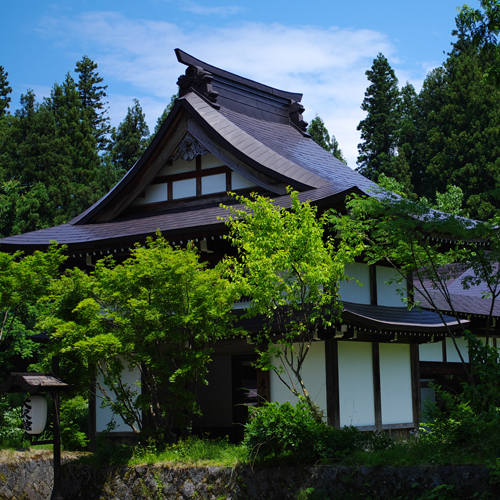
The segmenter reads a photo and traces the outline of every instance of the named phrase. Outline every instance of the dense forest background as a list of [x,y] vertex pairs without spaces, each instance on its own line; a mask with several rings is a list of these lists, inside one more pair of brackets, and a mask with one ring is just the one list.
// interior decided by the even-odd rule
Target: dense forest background
[[[151,136],[139,101],[135,100],[117,129],[110,126],[106,97],[106,87],[97,70],[97,64],[85,55],[76,65],[73,75],[68,73],[61,84],[55,83],[48,98],[38,103],[34,91],[28,90],[21,96],[20,108],[10,113],[11,102],[8,72],[0,65],[0,236],[3,237],[43,228],[67,222],[90,206],[113,187],[143,153],[149,143]],[[171,107],[171,102],[158,121],[158,129]]]
[[500,88],[498,74],[499,56],[497,38],[499,29],[497,1],[490,6],[485,2],[485,12],[463,10],[456,19],[455,42],[443,65],[429,72],[418,95],[410,82],[400,88],[395,74],[386,58],[380,53],[366,73],[370,83],[361,108],[367,112],[366,118],[359,123],[362,141],[358,146],[358,172],[377,182],[382,174],[395,179],[404,186],[405,193],[409,198],[425,197],[435,204],[441,194],[451,190],[462,197],[464,213],[476,219],[487,220],[500,212]]
[[[367,114],[358,127],[362,141],[359,145],[358,171],[376,182],[388,177],[398,181],[409,198],[425,197],[434,204],[442,194],[450,190],[463,202],[463,213],[484,221],[500,211],[500,86],[497,78],[490,78],[498,56],[497,50],[485,50],[485,43],[477,43],[473,27],[458,15],[456,20],[455,41],[444,64],[428,74],[418,95],[410,82],[400,87],[394,71],[383,54],[379,54],[367,71],[368,85],[361,107]],[[107,88],[97,70],[97,64],[85,55],[61,83],[55,83],[48,98],[38,103],[32,89],[22,95],[19,108],[12,112],[7,68],[0,66],[0,238],[67,222],[90,206],[113,187],[141,155],[171,109],[175,96],[158,119],[156,130],[150,135],[140,103],[136,99],[117,129],[110,126],[106,97]],[[342,161],[344,157],[334,135],[330,136],[321,118],[316,115],[307,130],[315,141]],[[483,31],[482,40],[489,40]]]

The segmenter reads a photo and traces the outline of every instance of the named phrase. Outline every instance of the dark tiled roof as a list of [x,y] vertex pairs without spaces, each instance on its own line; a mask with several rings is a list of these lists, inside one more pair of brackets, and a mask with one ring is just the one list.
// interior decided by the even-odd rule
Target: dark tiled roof
[[[405,331],[415,331],[429,333],[442,333],[446,332],[446,327],[437,313],[422,310],[421,312],[416,308],[409,311],[406,307],[398,307],[376,306],[343,302],[344,307],[343,318],[365,327],[404,332]],[[443,316],[448,326],[451,330],[461,329],[461,325],[466,326],[470,323],[465,320],[461,320],[461,324],[454,318],[450,316]]]
[[[279,119],[271,119],[265,113],[260,119],[255,111],[266,98],[270,103],[287,101],[289,117],[293,115],[293,102],[300,101],[301,95],[274,89],[205,64],[180,51],[178,56],[182,62],[193,65],[196,61],[214,74],[214,85],[220,95],[216,105],[195,92],[187,92],[177,103],[145,154],[113,189],[94,205],[67,224],[2,239],[0,245],[1,250],[44,248],[53,241],[80,249],[98,245],[141,240],[159,230],[167,237],[200,229],[222,227],[217,218],[227,213],[218,207],[192,208],[183,212],[154,212],[124,219],[118,216],[128,206],[122,202],[133,199],[151,180],[154,171],[147,170],[165,144],[174,144],[165,138],[179,127],[182,119],[186,128],[186,115],[205,131],[210,139],[250,168],[260,172],[278,186],[275,193],[283,193],[287,184],[301,191],[300,199],[324,205],[333,199],[337,202],[351,192],[369,192],[375,185],[339,161],[309,138],[292,119],[282,121],[284,108],[278,112]],[[232,98],[246,93],[248,98],[243,107],[234,105]],[[278,205],[286,206],[290,197],[277,195],[275,199]],[[228,100],[224,101],[225,92]]]
[[271,150],[277,152],[283,157],[335,185],[342,190],[356,186],[365,193],[375,189],[377,185],[349,167],[329,153],[312,140],[299,132],[295,127],[277,123],[264,122],[255,118],[226,109],[221,108],[220,113],[240,128],[257,139]]
[[[227,211],[219,207],[212,207],[183,212],[167,213],[101,223],[77,225],[66,224],[10,237],[0,240],[0,249],[6,251],[21,248],[29,249],[47,247],[53,240],[58,243],[81,248],[87,244],[90,248],[97,243],[113,245],[125,240],[130,243],[144,239],[147,235],[154,235],[158,229],[167,237],[171,234],[178,234],[182,230],[191,231],[222,227],[223,223],[217,219],[228,215]],[[314,203],[319,201],[324,202],[330,199],[335,199],[337,195],[343,198],[345,194],[331,185],[301,193],[298,198],[304,201],[308,200]],[[286,207],[290,207],[290,196],[274,197],[275,205]]]
[[[464,271],[464,265],[458,265],[450,269],[449,267],[443,271],[447,278],[447,286],[451,299],[453,307],[457,313],[484,316],[488,316],[490,312],[492,302],[491,298],[483,298],[483,294],[488,293],[488,288],[484,282],[477,286],[472,286],[468,289],[465,289],[462,284],[462,280],[467,276],[473,276],[473,271],[469,268]],[[428,280],[424,282],[425,289],[428,290],[435,307],[420,292],[416,292],[415,297],[421,304],[425,308],[433,310],[437,309],[443,312],[451,312],[451,308],[448,302],[439,291],[432,289],[432,284]],[[493,317],[500,318],[500,300],[496,300],[493,309]],[[417,289],[422,286],[415,281]]]

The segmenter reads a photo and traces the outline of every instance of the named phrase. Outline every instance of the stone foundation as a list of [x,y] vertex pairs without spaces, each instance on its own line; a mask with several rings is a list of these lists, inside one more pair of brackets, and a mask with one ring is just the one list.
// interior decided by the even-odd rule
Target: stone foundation
[[[482,467],[471,466],[421,467],[396,468],[340,467],[327,466],[309,467],[275,467],[261,468],[239,467],[234,469],[218,467],[175,468],[158,465],[152,466],[93,468],[89,466],[66,463],[63,467],[62,487],[65,500],[132,500],[161,499],[183,500],[188,499],[211,500],[276,500],[295,499],[300,491],[314,488],[314,498],[335,500],[352,498],[391,499],[417,499],[441,485],[453,485],[453,490],[442,498],[466,499],[473,498],[476,493],[482,494],[490,488],[488,471]],[[49,500],[53,481],[52,461],[45,458],[0,465],[0,499],[19,500]]]

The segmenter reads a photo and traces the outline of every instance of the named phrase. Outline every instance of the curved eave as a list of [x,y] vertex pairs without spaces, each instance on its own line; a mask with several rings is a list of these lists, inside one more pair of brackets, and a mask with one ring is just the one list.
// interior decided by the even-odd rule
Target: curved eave
[[[171,212],[101,223],[75,225],[67,224],[4,238],[0,240],[0,250],[12,252],[18,250],[29,251],[46,249],[51,242],[68,245],[68,252],[99,247],[117,248],[118,246],[142,241],[148,236],[153,236],[159,229],[166,238],[180,240],[179,235],[192,234],[198,232],[223,232],[225,223],[219,218],[229,215],[225,209],[218,207],[211,207],[181,212]],[[331,184],[322,188],[299,193],[299,198],[302,202],[309,201],[313,204],[321,207],[336,206],[342,203],[348,193],[352,193],[355,187],[342,191]],[[274,205],[286,208],[290,208],[290,199],[288,195],[274,197]]]
[[415,308],[410,311],[404,307],[375,306],[343,302],[344,309],[342,313],[343,320],[357,326],[383,331],[406,332],[414,332],[432,334],[445,334],[448,328],[453,331],[461,329],[465,326],[469,325],[470,321],[464,320],[457,321],[454,317],[444,315],[445,325],[438,314],[433,312],[423,310],[419,310]]

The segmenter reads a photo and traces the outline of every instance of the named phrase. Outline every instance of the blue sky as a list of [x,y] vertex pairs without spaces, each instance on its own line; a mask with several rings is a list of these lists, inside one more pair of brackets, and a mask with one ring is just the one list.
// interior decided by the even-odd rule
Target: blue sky
[[[351,167],[355,168],[359,138],[356,128],[363,115],[360,107],[368,83],[365,74],[380,51],[386,56],[394,69],[401,85],[409,81],[419,90],[426,73],[444,61],[453,39],[451,35],[459,0],[421,0],[417,2],[360,0],[312,0],[299,2],[276,0],[220,0],[201,1],[153,0],[69,0],[48,2],[43,0],[3,0],[0,24],[0,63],[9,74],[10,85],[13,89],[11,111],[18,109],[20,95],[29,88],[34,90],[39,100],[48,95],[54,82],[62,82],[67,72],[73,72],[77,61],[86,54],[98,64],[98,70],[108,88],[109,114],[115,127],[123,119],[134,98],[139,98],[151,130],[176,89],[176,80],[186,69],[176,61],[173,49],[177,47],[211,64],[275,87],[304,94],[305,118],[308,122],[317,114],[323,118],[330,133],[335,134]],[[478,0],[471,0],[469,5],[478,7]]]

